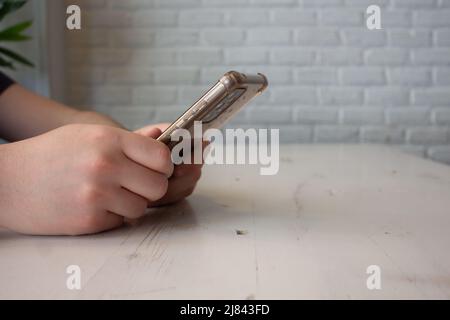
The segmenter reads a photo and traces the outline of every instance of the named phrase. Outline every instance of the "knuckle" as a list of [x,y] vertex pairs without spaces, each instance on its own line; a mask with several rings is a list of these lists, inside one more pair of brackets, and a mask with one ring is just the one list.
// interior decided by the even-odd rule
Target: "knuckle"
[[167,178],[165,176],[161,175],[159,175],[159,177],[155,179],[155,184],[156,186],[151,199],[148,199],[154,201],[161,199],[166,193],[167,192],[169,183]]
[[146,209],[148,205],[148,203],[146,200],[142,199],[135,202],[130,210],[130,215],[134,218],[138,218],[144,215]]
[[79,235],[83,234],[92,233],[96,231],[98,227],[99,223],[99,220],[96,213],[94,212],[86,212],[86,213],[82,215],[74,225],[70,228],[69,233],[69,234],[74,235]]
[[113,130],[110,128],[106,126],[96,126],[91,129],[90,133],[90,137],[93,142],[97,142],[104,143],[109,140],[110,140],[113,135]]
[[112,171],[114,166],[112,159],[106,155],[101,153],[94,156],[91,160],[86,163],[86,169],[89,175],[94,177],[100,175],[102,175],[108,173]]
[[158,149],[157,154],[158,159],[160,162],[163,168],[168,172],[165,173],[171,174],[173,171],[173,165],[171,157],[171,153],[170,149],[166,146],[165,145],[161,145]]
[[94,206],[102,200],[104,196],[103,193],[99,187],[93,184],[87,184],[82,188],[81,189],[80,196],[80,200],[81,204],[88,207],[92,207]]

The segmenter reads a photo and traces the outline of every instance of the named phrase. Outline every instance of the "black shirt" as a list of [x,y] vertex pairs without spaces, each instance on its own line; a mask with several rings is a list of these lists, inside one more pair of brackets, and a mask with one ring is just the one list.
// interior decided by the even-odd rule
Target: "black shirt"
[[13,84],[14,84],[14,81],[2,72],[0,70],[0,95]]

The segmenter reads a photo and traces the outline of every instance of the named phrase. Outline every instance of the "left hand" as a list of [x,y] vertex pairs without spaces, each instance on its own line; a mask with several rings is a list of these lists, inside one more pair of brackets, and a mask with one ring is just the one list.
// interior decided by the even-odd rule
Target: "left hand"
[[[192,194],[198,181],[201,176],[202,164],[184,164],[176,166],[172,175],[169,180],[168,192],[160,200],[149,203],[149,207],[163,206],[177,202],[187,197]],[[155,139],[170,125],[165,123],[163,124],[150,125],[135,131],[136,133]]]

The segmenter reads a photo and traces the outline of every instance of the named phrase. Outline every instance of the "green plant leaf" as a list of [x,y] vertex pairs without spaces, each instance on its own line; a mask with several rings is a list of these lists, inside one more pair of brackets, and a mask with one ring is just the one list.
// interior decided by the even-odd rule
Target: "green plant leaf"
[[0,8],[0,20],[2,20],[6,15],[19,9],[24,5],[25,5],[27,1],[25,0],[4,0],[0,2],[1,7]]
[[12,34],[10,35],[0,35],[0,41],[24,41],[29,40],[32,38],[30,37],[25,35],[17,34]]
[[34,67],[34,64],[24,57],[8,49],[0,47],[0,54],[2,54],[24,65],[31,66],[29,67]]
[[8,60],[4,60],[1,56],[0,58],[0,66],[8,68],[12,70],[16,70],[15,69],[13,65],[12,62],[6,61]]
[[18,23],[5,29],[1,31],[0,32],[0,37],[2,36],[6,37],[16,35],[21,35],[21,33],[27,29],[32,25],[32,21],[30,19],[29,21],[25,21],[20,23]]

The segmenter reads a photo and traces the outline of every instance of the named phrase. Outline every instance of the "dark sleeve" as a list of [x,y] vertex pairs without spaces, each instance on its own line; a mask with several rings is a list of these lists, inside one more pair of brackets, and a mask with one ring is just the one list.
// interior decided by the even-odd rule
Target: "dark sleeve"
[[14,81],[2,72],[0,72],[0,96],[6,90],[13,84],[14,84]]

